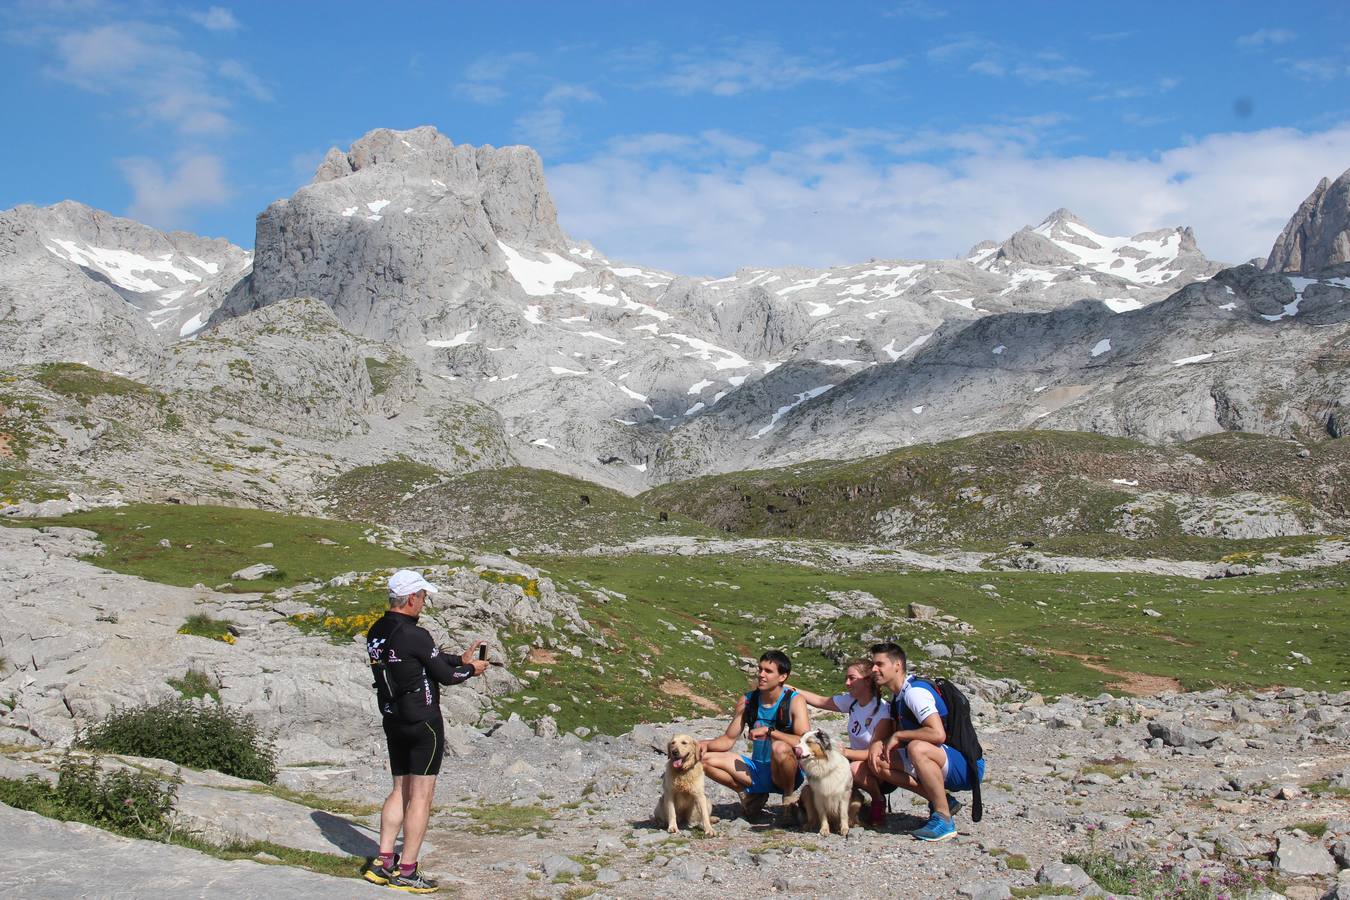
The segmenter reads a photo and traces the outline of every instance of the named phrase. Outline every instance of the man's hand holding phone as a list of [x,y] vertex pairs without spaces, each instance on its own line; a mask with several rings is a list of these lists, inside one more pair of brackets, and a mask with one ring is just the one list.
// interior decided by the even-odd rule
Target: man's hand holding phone
[[464,664],[473,666],[475,675],[481,675],[488,668],[487,653],[488,648],[485,641],[480,640],[473,643],[461,658]]

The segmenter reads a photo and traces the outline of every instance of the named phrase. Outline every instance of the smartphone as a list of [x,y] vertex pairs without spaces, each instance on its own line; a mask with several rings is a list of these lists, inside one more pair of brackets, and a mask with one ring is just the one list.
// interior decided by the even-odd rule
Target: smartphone
[[480,644],[478,650],[477,656],[478,660],[486,660],[487,652],[487,648],[486,644]]

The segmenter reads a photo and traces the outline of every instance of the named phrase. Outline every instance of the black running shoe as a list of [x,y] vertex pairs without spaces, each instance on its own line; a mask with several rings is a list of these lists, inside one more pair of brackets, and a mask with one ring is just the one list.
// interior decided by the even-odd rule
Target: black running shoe
[[362,873],[365,880],[377,885],[387,885],[389,881],[399,873],[399,856],[396,852],[393,857],[392,863],[388,868],[381,866],[378,856],[370,860],[364,868]]
[[426,877],[419,866],[412,874],[404,875],[400,871],[390,877],[387,883],[387,887],[406,892],[420,894],[428,894],[437,891],[439,886],[437,882]]

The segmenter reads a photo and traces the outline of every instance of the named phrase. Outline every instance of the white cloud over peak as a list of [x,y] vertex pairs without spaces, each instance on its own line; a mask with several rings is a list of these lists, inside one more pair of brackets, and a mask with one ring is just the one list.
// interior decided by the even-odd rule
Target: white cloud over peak
[[109,97],[146,122],[164,124],[183,135],[198,136],[218,135],[234,129],[232,91],[240,90],[258,102],[272,100],[270,88],[239,60],[213,61],[192,49],[177,28],[152,22],[129,20],[93,25],[72,30],[49,27],[32,32],[50,51],[50,61],[43,69],[47,75],[85,91]]
[[[1033,136],[1020,143],[1001,125],[992,137],[931,134],[927,145],[972,148],[952,153],[942,162],[913,158],[924,148],[878,132],[837,139],[826,153],[819,138],[791,149],[739,158],[723,155],[713,160],[607,152],[590,160],[550,167],[549,180],[565,230],[591,241],[611,257],[691,274],[723,274],[747,265],[835,265],[871,258],[957,258],[979,240],[1004,238],[1061,206],[1070,208],[1100,232],[1126,235],[1157,228],[1191,225],[1205,254],[1233,264],[1266,253],[1287,220],[1323,175],[1338,176],[1350,158],[1350,123],[1313,134],[1287,129],[1214,135],[1146,157],[1037,155]],[[636,135],[626,145],[630,151],[645,143]],[[672,148],[675,136],[663,135],[658,143]]]
[[566,119],[566,108],[569,104],[599,102],[600,96],[584,85],[568,83],[558,83],[549,88],[539,100],[537,107],[518,116],[515,121],[516,130],[525,142],[544,152],[563,147],[570,143],[575,136]]
[[508,77],[514,72],[534,65],[538,60],[534,53],[519,51],[514,52],[484,55],[471,62],[464,68],[463,79],[451,88],[456,94],[476,103],[487,105],[499,103],[509,95],[506,84]]
[[129,217],[160,228],[183,227],[184,218],[190,210],[221,204],[231,197],[224,176],[224,168],[219,158],[211,154],[184,155],[177,159],[171,170],[158,161],[141,157],[119,160],[118,165],[133,190],[133,200],[127,211]]

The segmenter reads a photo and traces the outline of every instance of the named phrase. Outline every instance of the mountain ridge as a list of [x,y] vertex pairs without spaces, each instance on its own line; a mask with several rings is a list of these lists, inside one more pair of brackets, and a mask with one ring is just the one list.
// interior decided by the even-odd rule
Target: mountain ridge
[[[253,258],[219,270],[206,299],[219,299],[203,331],[201,308],[171,310],[182,336],[205,335],[280,302],[307,297],[325,305],[370,360],[400,359],[418,373],[422,391],[495,412],[512,462],[583,476],[631,492],[671,478],[827,454],[878,452],[913,441],[944,440],[984,428],[1068,427],[1169,442],[1231,427],[1305,436],[1342,432],[1345,401],[1332,379],[1305,374],[1290,381],[1303,393],[1287,402],[1268,399],[1284,382],[1277,369],[1336,354],[1343,296],[1338,270],[1296,280],[1206,260],[1189,228],[1160,229],[1120,238],[1100,234],[1064,207],[998,243],[982,241],[962,260],[874,260],[831,268],[744,268],[722,278],[696,278],[618,262],[561,231],[538,154],[528,148],[457,145],[432,127],[377,130],[324,157],[310,183],[260,213]],[[172,329],[133,315],[112,277],[150,279],[142,293],[158,304],[188,270],[158,272],[173,261],[139,254],[128,271],[79,265],[100,258],[38,240],[29,222],[55,213],[9,211],[9,244],[28,248],[0,254],[0,293],[41,338],[0,361],[12,365],[70,359],[73,333],[77,361],[142,377],[171,392]],[[83,316],[74,318],[50,302],[52,282],[26,278],[35,265],[81,286]],[[349,428],[378,408],[397,418],[403,401],[371,400],[357,378],[339,392],[351,396]],[[280,346],[257,347],[260,370],[285,373]],[[1318,187],[1295,218],[1325,207],[1329,188]],[[1156,414],[1126,410],[1112,396],[1119,390]],[[171,237],[136,233],[143,246],[171,247]],[[1341,220],[1319,212],[1316,226],[1334,232]]]

